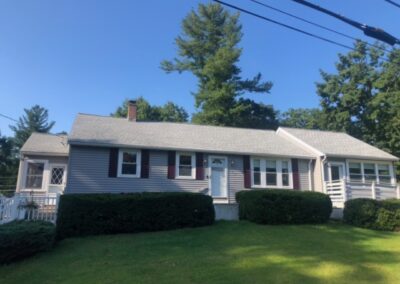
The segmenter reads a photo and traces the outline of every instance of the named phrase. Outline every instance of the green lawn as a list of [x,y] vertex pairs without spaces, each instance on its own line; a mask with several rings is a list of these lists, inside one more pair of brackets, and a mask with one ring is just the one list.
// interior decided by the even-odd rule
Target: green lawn
[[163,232],[126,235],[116,235],[69,239],[62,242],[52,251],[44,253],[30,259],[8,266],[0,267],[0,283],[165,283],[345,283],[400,283],[400,234],[366,230],[335,224],[316,226],[265,226],[242,222],[221,222],[209,227]]

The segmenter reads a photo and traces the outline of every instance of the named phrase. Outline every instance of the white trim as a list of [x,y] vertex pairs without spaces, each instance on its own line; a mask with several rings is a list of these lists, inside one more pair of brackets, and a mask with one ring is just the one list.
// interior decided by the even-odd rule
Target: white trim
[[292,134],[286,130],[280,127],[279,127],[276,132],[278,134],[282,134],[288,138],[289,138],[292,140],[293,140],[309,150],[310,150],[316,154],[316,155],[321,156],[325,155],[324,153],[313,147],[299,138]]
[[[218,156],[211,155],[208,157],[208,161],[209,181],[209,189],[210,187],[209,193],[211,197],[215,198],[213,203],[229,203],[228,196],[228,157],[226,156]],[[217,158],[224,159],[225,161],[224,171],[225,173],[225,187],[224,192],[225,190],[225,195],[223,196],[213,196],[212,193],[212,165],[211,161],[213,158]]]
[[327,163],[328,169],[328,174],[329,182],[332,182],[332,177],[331,166],[342,166],[342,175],[343,175],[340,179],[340,180],[345,179],[347,178],[346,173],[346,167],[345,162],[342,162],[332,161]]
[[[196,174],[195,152],[176,152],[175,172],[175,179],[189,179],[191,180],[196,178],[195,174]],[[183,155],[191,156],[191,176],[180,176],[179,173],[179,168],[180,156]]]
[[[136,178],[140,178],[141,172],[141,151],[136,149],[128,149],[124,148],[126,149],[119,149],[118,158],[118,172],[117,177]],[[136,174],[122,174],[123,152],[133,153],[137,154],[136,155]]]
[[313,180],[312,173],[312,165],[313,159],[310,159],[309,163],[308,164],[308,170],[309,186],[309,191],[314,191],[313,186],[313,182],[312,178]]
[[[37,192],[43,191],[47,191],[49,180],[48,182],[49,174],[49,165],[48,160],[36,159],[25,159],[23,165],[22,183],[21,181],[22,186],[21,191],[39,191]],[[42,183],[41,188],[27,188],[26,186],[26,182],[28,166],[29,163],[43,163],[44,165],[42,179]]]
[[[251,185],[252,188],[276,188],[293,189],[293,175],[292,168],[291,159],[277,159],[270,157],[251,156],[250,163]],[[266,160],[276,161],[276,165],[277,185],[266,185]],[[288,162],[289,185],[287,186],[282,185],[282,161]],[[254,185],[254,160],[260,160],[260,181],[261,185]]]
[[389,161],[371,160],[362,160],[350,159],[346,159],[347,177],[348,181],[352,181],[350,179],[350,171],[349,164],[352,163],[360,163],[361,167],[362,184],[363,183],[365,183],[364,167],[364,163],[370,164],[374,164],[375,166],[375,172],[376,178],[375,182],[379,185],[379,178],[378,165],[388,165],[389,167],[389,171],[391,183],[389,184],[394,185],[396,184],[396,178],[394,174],[393,163]]

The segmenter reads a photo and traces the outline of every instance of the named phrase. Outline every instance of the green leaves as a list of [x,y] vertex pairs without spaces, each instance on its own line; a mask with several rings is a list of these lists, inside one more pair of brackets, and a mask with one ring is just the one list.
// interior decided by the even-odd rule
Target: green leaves
[[257,128],[274,128],[277,124],[273,107],[263,105],[242,96],[249,92],[256,93],[268,93],[272,87],[272,82],[262,82],[260,73],[251,79],[242,79],[240,75],[241,70],[237,65],[243,50],[238,45],[242,37],[241,26],[239,22],[239,14],[231,14],[218,4],[210,4],[206,5],[200,4],[197,10],[189,13],[182,23],[182,33],[176,38],[175,42],[178,48],[178,56],[171,61],[161,61],[161,68],[168,73],[176,71],[180,73],[186,71],[191,72],[198,80],[198,90],[194,93],[195,99],[195,105],[199,112],[194,114],[192,119],[194,123],[228,126],[233,126]]
[[[136,102],[137,104],[137,119],[140,121],[158,121],[181,122],[188,122],[188,113],[181,107],[171,102],[167,102],[164,106],[151,106],[143,97],[139,97]],[[125,100],[120,107],[119,106],[114,113],[110,114],[115,117],[127,117],[127,104],[128,100]]]

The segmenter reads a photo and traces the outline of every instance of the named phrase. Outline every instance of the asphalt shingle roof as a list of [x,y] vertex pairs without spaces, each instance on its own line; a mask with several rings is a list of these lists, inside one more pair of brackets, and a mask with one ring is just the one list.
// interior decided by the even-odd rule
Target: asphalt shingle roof
[[67,135],[58,135],[39,133],[32,133],[32,134],[25,143],[21,149],[21,152],[26,154],[28,153],[56,155],[60,155],[67,156],[69,152],[69,147],[67,143]]
[[185,123],[151,122],[133,122],[123,118],[117,118],[82,114],[78,114],[73,125],[68,141],[71,145],[75,144],[86,145],[108,146],[112,145],[120,147],[136,147],[162,149],[201,151],[219,153],[273,155],[278,156],[311,158],[315,156],[311,152],[304,149],[288,139],[277,135],[275,131],[225,127],[208,126]]
[[337,132],[314,130],[299,129],[282,127],[283,130],[289,133],[315,149],[329,156],[358,158],[365,159],[399,160],[398,158],[388,153],[368,144],[345,133],[341,132]]

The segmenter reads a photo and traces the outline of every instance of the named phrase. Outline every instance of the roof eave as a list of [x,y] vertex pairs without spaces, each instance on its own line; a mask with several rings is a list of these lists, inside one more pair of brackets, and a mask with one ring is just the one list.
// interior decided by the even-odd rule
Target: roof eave
[[340,158],[353,159],[371,160],[392,161],[398,161],[400,160],[399,158],[394,156],[392,157],[385,157],[369,156],[351,155],[330,154],[328,152],[326,155],[328,157]]

